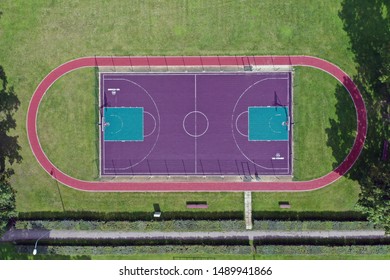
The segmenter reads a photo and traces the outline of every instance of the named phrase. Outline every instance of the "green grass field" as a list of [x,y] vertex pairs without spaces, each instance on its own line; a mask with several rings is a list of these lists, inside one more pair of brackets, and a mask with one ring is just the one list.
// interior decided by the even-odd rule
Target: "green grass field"
[[[349,50],[348,37],[337,14],[341,7],[340,0],[320,2],[306,0],[270,1],[146,1],[136,0],[129,3],[125,1],[38,1],[4,0],[0,7],[3,14],[0,20],[0,63],[4,68],[21,101],[21,106],[17,114],[17,131],[22,149],[23,163],[14,167],[16,172],[11,181],[17,192],[17,210],[24,212],[35,211],[59,211],[63,210],[60,193],[66,210],[111,211],[121,211],[150,210],[152,203],[161,203],[167,211],[181,211],[186,200],[207,200],[211,211],[243,210],[243,196],[239,193],[152,194],[148,193],[93,193],[79,192],[57,184],[42,169],[37,163],[31,152],[27,139],[25,127],[27,107],[32,94],[40,81],[54,68],[68,60],[83,56],[108,55],[247,55],[305,54],[324,58],[340,66],[351,75],[355,73],[353,55]],[[50,159],[61,169],[76,177],[83,179],[95,179],[97,175],[96,124],[94,108],[96,103],[95,92],[95,74],[93,69],[82,69],[64,76],[50,89],[40,108],[38,128],[42,144]],[[295,106],[295,179],[310,179],[326,173],[337,163],[327,142],[332,135],[326,131],[335,115],[337,84],[335,80],[317,70],[300,68],[296,72],[297,85],[294,90]],[[343,179],[328,187],[315,192],[295,194],[279,193],[258,193],[254,195],[254,207],[257,211],[276,210],[278,200],[291,200],[294,204],[292,210],[333,211],[353,210],[360,187],[352,180]],[[344,125],[348,126],[353,121],[348,116]]]

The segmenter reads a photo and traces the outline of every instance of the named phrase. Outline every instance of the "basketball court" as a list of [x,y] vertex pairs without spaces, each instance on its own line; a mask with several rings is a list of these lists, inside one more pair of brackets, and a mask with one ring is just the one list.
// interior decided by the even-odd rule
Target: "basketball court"
[[253,176],[257,178],[261,175],[292,175],[291,89],[292,79],[291,72],[251,72],[147,73],[126,73],[100,72],[100,176],[168,175],[201,176]]

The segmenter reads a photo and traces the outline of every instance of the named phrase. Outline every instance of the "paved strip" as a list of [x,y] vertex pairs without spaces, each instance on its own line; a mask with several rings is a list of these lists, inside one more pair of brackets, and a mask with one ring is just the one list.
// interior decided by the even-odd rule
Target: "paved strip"
[[[48,74],[39,85],[32,96],[27,114],[27,133],[31,149],[37,160],[47,173],[60,183],[78,190],[97,192],[144,192],[148,191],[159,192],[207,191],[212,192],[228,191],[235,192],[242,191],[291,192],[316,190],[324,187],[336,181],[349,171],[358,158],[363,148],[367,132],[367,113],[362,95],[352,80],[345,72],[335,65],[325,60],[309,56],[253,56],[249,57],[235,56],[222,56],[220,57],[88,57],[80,58],[64,63]],[[48,158],[41,147],[37,131],[37,120],[39,105],[46,92],[54,82],[64,75],[74,70],[86,67],[121,66],[149,66],[155,66],[226,66],[245,66],[252,65],[259,66],[263,65],[274,66],[282,65],[286,66],[305,66],[319,69],[331,75],[344,85],[353,100],[357,116],[357,134],[352,149],[342,163],[334,170],[324,176],[309,181],[275,182],[158,182],[115,182],[85,181],[74,178],[60,171]]]
[[58,239],[81,240],[104,239],[106,240],[111,239],[131,240],[138,239],[222,239],[247,238],[250,239],[283,238],[315,238],[319,239],[324,238],[351,238],[390,239],[390,236],[386,236],[384,230],[370,230],[348,231],[263,231],[235,231],[213,232],[134,232],[112,231],[98,231],[66,230],[10,230],[4,234],[0,241],[4,242],[38,240],[36,239],[45,240]]
[[253,228],[252,219],[252,194],[253,193],[245,191],[247,192],[244,192],[244,196],[245,212],[245,216],[246,228],[247,230],[251,230]]

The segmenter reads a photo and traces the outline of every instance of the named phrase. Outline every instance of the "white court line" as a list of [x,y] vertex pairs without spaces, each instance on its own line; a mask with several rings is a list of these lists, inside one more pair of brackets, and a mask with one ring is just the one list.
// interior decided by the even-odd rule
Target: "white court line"
[[[209,125],[209,121],[207,117],[203,112],[197,111],[190,111],[184,118],[182,124],[183,129],[186,133],[188,135],[192,137],[197,138],[202,136],[208,131]],[[197,129],[192,133],[188,132],[188,131],[186,128],[186,118],[192,114],[196,115],[194,121],[196,118],[196,116],[198,113],[204,117],[206,121],[206,127],[204,131],[200,134],[194,134],[197,133]]]
[[[179,72],[155,72],[151,71],[153,72],[99,72],[102,73],[107,74],[113,76],[118,75],[122,75],[126,74],[136,76],[148,74],[149,76],[176,75],[180,76],[181,75],[190,75],[211,76],[219,75],[232,76],[249,76],[247,75],[256,76],[260,75],[263,76],[287,76],[285,75],[289,73],[289,71],[281,72],[259,72],[255,71],[251,72],[236,72],[232,71],[226,72],[186,72],[187,73]],[[288,76],[287,78],[284,79],[288,79]]]
[[101,114],[101,107],[102,109],[101,102],[101,73],[99,73],[99,78],[98,83],[99,81],[98,102],[98,130],[99,148],[99,177],[101,177],[102,173],[102,160],[103,162],[102,153],[102,144],[101,129],[99,126],[99,122],[102,127],[103,123],[103,122]]
[[150,115],[154,121],[154,127],[152,131],[153,132],[148,133],[150,134],[144,135],[144,137],[147,137],[153,134],[157,126],[157,122],[154,116],[150,112],[146,111],[144,111],[144,114]]
[[[197,112],[197,77],[198,76],[194,75],[194,85],[195,103],[195,112]],[[197,174],[197,137],[195,137],[195,170],[195,174]],[[195,113],[195,135],[197,135],[197,113]]]
[[[290,104],[290,98],[289,100],[290,90],[290,80],[292,79],[292,75],[290,75],[288,76],[291,78],[287,79],[287,95],[288,113],[289,111],[288,120],[288,133],[289,141],[287,147],[287,169],[287,173],[289,173],[290,169],[290,159],[291,161],[293,160],[289,157],[292,157],[292,153],[290,156],[290,145],[292,145],[292,140],[293,142],[292,135],[292,133],[290,138],[290,128],[291,124],[290,119],[290,115],[292,115],[292,110],[293,104]],[[291,169],[291,173],[292,175],[292,171]],[[290,109],[291,107],[291,111]]]
[[[238,121],[242,115],[246,113],[248,114],[248,111],[244,111],[238,115],[236,119],[236,122],[235,123],[237,132],[242,135],[242,136],[247,138],[249,136],[247,135],[246,135],[239,130],[238,125]],[[248,127],[248,135],[249,133],[249,125]]]
[[[182,73],[182,75],[194,75],[195,82],[194,86],[195,90],[194,89],[195,101],[195,109],[197,109],[197,75],[205,76],[220,75],[231,75],[236,76],[237,74],[246,75],[248,74],[246,73],[208,73],[204,74],[194,73]],[[114,74],[110,72],[106,74],[108,75],[107,80],[123,80],[134,84],[138,86],[142,89],[149,95],[145,89],[137,83],[133,81],[127,79],[119,78],[119,79],[114,77],[118,75],[118,73]],[[258,81],[251,85],[245,92],[250,88],[256,84],[263,81],[268,80],[274,80],[285,79],[288,83],[289,77],[287,77],[284,75],[289,73],[285,72],[280,72],[279,77],[271,78],[266,78]],[[151,75],[148,71],[147,73],[136,73],[138,74],[148,74],[149,76],[172,75],[176,75],[179,73],[156,73]],[[195,174],[199,174],[197,172],[197,137],[195,137]],[[249,159],[243,154],[248,160],[257,166],[264,169],[284,170],[287,168],[267,168],[256,163]],[[258,75],[265,76],[274,76],[276,73],[262,73]],[[195,132],[197,132],[197,119],[195,115]],[[135,73],[131,73],[125,72],[130,76],[135,74]],[[124,168],[118,168],[121,170],[128,169],[129,167]],[[156,107],[156,104],[152,98],[152,101]],[[104,168],[106,171],[112,168],[109,168]],[[258,74],[256,72],[254,76]],[[239,149],[242,153],[240,147]],[[159,119],[159,112],[158,115]],[[288,173],[288,167],[287,170]],[[153,150],[154,146],[152,149]],[[278,174],[281,175],[283,174]]]
[[102,132],[101,130],[102,137],[102,142],[103,162],[103,168],[104,172],[101,173],[105,173],[106,169],[105,160],[106,160],[105,147],[104,135],[105,131],[104,130],[103,121],[105,121],[104,114],[104,109],[106,104],[104,104],[104,100],[105,94],[104,92],[105,88],[105,76],[103,73],[102,77],[103,81],[103,88],[102,95],[103,99],[102,114]]

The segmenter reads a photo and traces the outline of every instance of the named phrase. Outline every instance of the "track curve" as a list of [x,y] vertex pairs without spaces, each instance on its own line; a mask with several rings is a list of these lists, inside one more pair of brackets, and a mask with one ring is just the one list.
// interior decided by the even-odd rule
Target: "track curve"
[[[32,96],[27,113],[27,131],[29,143],[34,155],[44,170],[61,183],[75,189],[85,191],[108,192],[143,192],[147,191],[166,192],[195,191],[204,191],[208,192],[217,191],[308,191],[317,189],[327,186],[341,177],[351,168],[358,158],[363,148],[367,132],[367,114],[363,98],[357,87],[349,76],[337,66],[325,60],[309,56],[242,56],[200,57],[193,56],[189,57],[89,57],[79,58],[62,64],[49,73],[40,83]],[[353,100],[357,116],[357,134],[351,151],[340,165],[331,172],[322,177],[307,181],[279,182],[152,182],[113,182],[85,181],[74,178],[60,171],[48,158],[41,147],[37,131],[37,119],[39,106],[43,97],[52,84],[62,76],[74,70],[86,67],[96,67],[109,66],[113,67],[128,66],[201,66],[221,66],[227,66],[264,65],[273,66],[289,65],[294,66],[305,66],[317,68],[331,75],[344,85]]]

